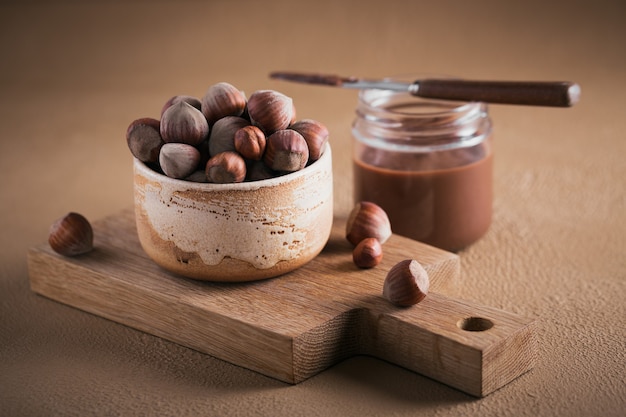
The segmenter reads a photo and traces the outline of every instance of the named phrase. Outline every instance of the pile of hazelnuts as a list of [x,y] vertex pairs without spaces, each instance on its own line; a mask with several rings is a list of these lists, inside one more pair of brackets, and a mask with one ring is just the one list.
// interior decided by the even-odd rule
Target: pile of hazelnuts
[[134,120],[128,127],[126,137],[128,146],[133,156],[157,171],[173,178],[197,182],[228,183],[263,180],[300,170],[319,159],[325,149],[329,134],[328,129],[320,122],[310,119],[296,120],[296,113],[292,98],[273,90],[257,90],[247,99],[243,92],[227,82],[220,82],[210,86],[201,98],[185,95],[172,96],[162,107],[160,119],[147,117]]
[[[230,183],[267,179],[300,170],[319,159],[325,149],[329,136],[327,128],[323,124],[311,119],[296,120],[293,100],[278,91],[262,90],[254,92],[247,100],[243,93],[229,83],[221,82],[209,87],[202,99],[184,95],[173,96],[163,106],[160,119],[142,118],[132,121],[127,130],[127,144],[134,157],[169,177],[197,182]],[[375,203],[364,201],[357,204],[350,213],[346,227],[346,238],[354,247],[352,255],[355,265],[361,268],[373,268],[382,261],[383,253],[382,245],[392,236],[390,221],[385,211]],[[411,258],[395,264],[387,274],[383,286],[383,296],[395,305],[405,307],[419,303],[425,298],[429,287],[429,276],[420,263]],[[51,225],[49,240],[50,245],[57,253],[73,257],[93,250],[93,231],[88,220],[78,213],[70,213]]]

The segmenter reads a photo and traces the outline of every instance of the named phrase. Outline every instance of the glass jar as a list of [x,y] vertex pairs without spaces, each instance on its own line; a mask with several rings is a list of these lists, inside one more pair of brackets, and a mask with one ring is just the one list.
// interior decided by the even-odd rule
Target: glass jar
[[485,234],[491,222],[492,210],[492,195],[493,157],[491,139],[492,126],[486,103],[477,102],[460,102],[420,99],[407,93],[373,89],[360,91],[356,112],[357,116],[352,126],[353,142],[354,202],[370,201],[380,205],[389,215],[393,232],[449,251],[458,251],[473,243]]

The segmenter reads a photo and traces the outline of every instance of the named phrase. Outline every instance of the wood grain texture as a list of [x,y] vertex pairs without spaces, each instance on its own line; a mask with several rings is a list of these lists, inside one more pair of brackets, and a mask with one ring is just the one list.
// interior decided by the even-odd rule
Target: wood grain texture
[[[535,358],[534,321],[513,314],[454,298],[460,274],[460,260],[456,255],[395,235],[384,245],[385,257],[378,267],[367,270],[358,269],[352,262],[350,245],[344,238],[344,221],[336,219],[329,243],[319,256],[304,267],[281,277],[257,282],[225,284],[202,282],[178,277],[160,268],[145,255],[137,239],[133,211],[128,210],[94,223],[95,251],[72,259],[59,256],[45,244],[32,248],[27,255],[31,289],[47,297],[166,339],[289,383],[298,383],[351,356],[362,354],[376,357],[407,368],[476,396],[487,395],[532,368]],[[422,263],[431,277],[431,292],[423,302],[410,308],[397,308],[382,298],[382,286],[387,270],[401,259],[414,258]],[[493,327],[484,331],[467,331],[458,326],[470,316],[492,321]]]

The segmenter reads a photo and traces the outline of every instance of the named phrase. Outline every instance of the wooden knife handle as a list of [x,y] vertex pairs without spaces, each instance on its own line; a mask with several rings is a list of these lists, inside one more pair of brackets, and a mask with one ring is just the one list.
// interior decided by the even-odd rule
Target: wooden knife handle
[[416,96],[426,98],[466,101],[480,101],[490,103],[561,107],[569,107],[573,105],[579,100],[580,88],[578,84],[567,82],[535,82],[513,81],[483,81],[448,79],[424,79],[414,82],[416,87],[411,93]]

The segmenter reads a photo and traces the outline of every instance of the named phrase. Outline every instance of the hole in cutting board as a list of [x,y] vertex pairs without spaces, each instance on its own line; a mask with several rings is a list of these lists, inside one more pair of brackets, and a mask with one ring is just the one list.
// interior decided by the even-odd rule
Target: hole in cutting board
[[456,325],[461,329],[465,331],[469,331],[476,332],[485,331],[493,327],[494,323],[491,320],[479,317],[470,317],[459,320]]

